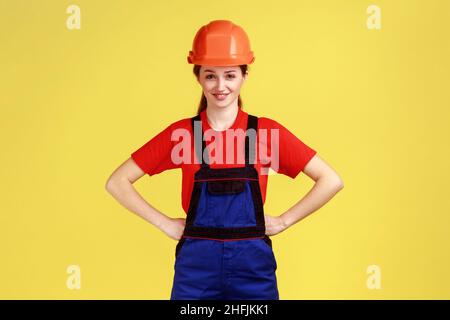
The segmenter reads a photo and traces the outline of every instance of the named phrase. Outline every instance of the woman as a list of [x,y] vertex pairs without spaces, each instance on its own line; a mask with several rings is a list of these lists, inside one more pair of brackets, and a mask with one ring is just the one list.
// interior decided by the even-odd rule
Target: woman
[[[316,152],[276,121],[267,118],[250,115],[243,111],[240,90],[248,75],[247,65],[253,63],[254,58],[247,35],[242,28],[226,20],[216,20],[200,28],[196,35],[187,61],[194,65],[194,73],[203,91],[197,116],[180,120],[171,124],[132,154],[130,158],[113,173],[106,184],[106,189],[124,206],[157,227],[168,236],[178,241],[175,252],[175,271],[171,299],[215,299],[226,300],[249,299],[279,299],[276,276],[277,265],[269,236],[275,235],[287,229],[322,206],[343,188],[343,182],[333,169],[320,159]],[[186,219],[168,217],[151,206],[135,190],[133,183],[145,174],[152,175],[174,168],[182,168],[182,206],[187,215]],[[265,215],[263,209],[266,192],[268,167],[293,179],[302,171],[316,182],[308,194],[286,212],[278,216]]]

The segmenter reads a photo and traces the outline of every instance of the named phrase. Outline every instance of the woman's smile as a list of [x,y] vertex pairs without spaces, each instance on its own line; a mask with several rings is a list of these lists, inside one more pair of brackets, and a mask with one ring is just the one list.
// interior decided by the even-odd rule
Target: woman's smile
[[226,99],[229,94],[228,93],[226,94],[213,94],[213,95],[217,100],[222,101]]

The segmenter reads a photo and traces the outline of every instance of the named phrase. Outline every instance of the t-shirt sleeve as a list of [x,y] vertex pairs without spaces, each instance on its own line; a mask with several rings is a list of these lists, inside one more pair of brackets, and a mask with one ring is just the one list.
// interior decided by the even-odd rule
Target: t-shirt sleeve
[[[273,123],[273,128],[278,129],[279,140],[275,138],[275,147],[276,145],[276,140],[278,140],[278,163],[272,159],[271,164],[272,169],[277,172],[288,176],[294,178],[302,171],[303,171],[308,162],[313,158],[317,151],[305,143],[285,127],[272,119]],[[276,155],[271,152],[272,157]]]
[[179,167],[171,160],[171,154],[173,143],[171,139],[173,123],[156,135],[138,149],[131,153],[131,157],[140,168],[146,173],[151,176],[162,172],[166,170],[173,169]]

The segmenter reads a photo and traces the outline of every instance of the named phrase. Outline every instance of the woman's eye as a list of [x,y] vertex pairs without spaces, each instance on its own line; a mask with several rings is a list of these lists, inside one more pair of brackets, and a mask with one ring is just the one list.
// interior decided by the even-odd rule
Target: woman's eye
[[[234,79],[236,77],[234,76],[236,75],[230,74],[226,76],[230,79]],[[204,78],[209,79],[211,79],[215,76],[211,74],[208,75]]]

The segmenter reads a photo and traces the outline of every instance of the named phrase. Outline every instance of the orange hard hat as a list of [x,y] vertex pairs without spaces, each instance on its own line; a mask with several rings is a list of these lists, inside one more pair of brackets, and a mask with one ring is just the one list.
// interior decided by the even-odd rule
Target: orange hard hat
[[248,37],[244,30],[239,26],[227,20],[215,20],[201,27],[197,32],[193,42],[193,47],[187,58],[189,64],[219,66],[233,66],[253,63],[255,59],[250,47],[250,42]]

